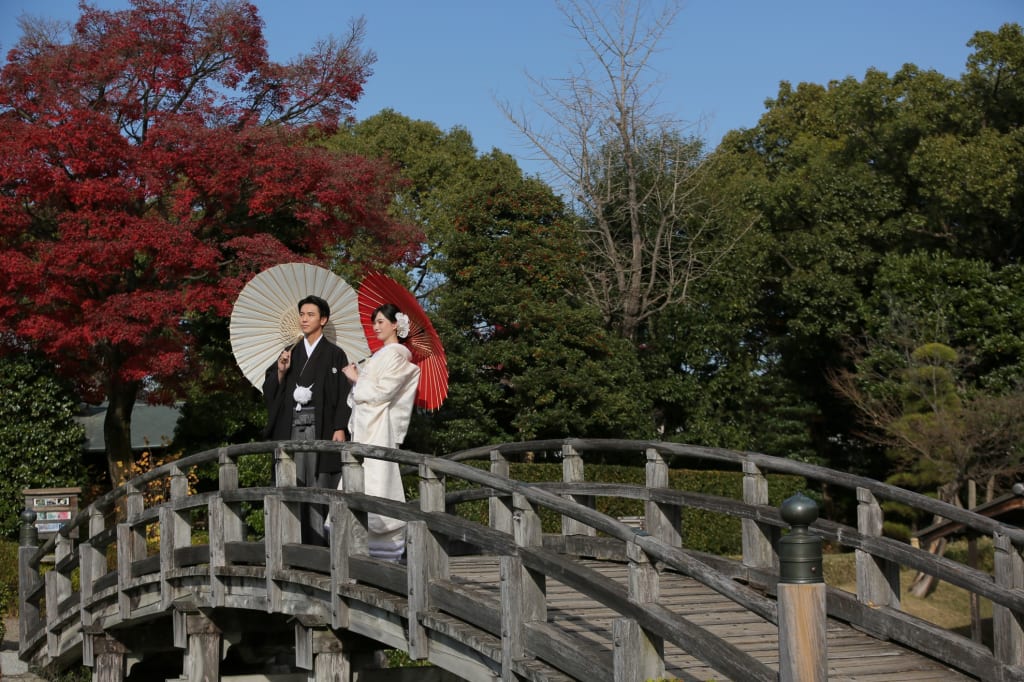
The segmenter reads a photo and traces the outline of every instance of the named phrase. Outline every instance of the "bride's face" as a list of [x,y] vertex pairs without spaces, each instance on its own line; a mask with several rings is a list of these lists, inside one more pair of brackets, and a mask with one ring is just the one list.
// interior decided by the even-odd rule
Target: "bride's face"
[[383,313],[378,312],[374,318],[373,323],[373,328],[376,338],[383,343],[387,343],[390,340],[397,341],[397,323],[389,321]]

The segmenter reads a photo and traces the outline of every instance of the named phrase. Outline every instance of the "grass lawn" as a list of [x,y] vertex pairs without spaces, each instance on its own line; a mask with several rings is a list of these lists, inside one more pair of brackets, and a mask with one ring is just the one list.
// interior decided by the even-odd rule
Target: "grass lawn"
[[[903,569],[901,573],[901,606],[905,612],[967,637],[971,637],[970,595],[966,590],[940,581],[932,592],[925,597],[916,597],[910,594],[910,586],[916,574],[914,570]],[[823,567],[826,581],[830,586],[856,593],[855,555],[851,553],[828,554],[823,557]],[[979,598],[979,607],[982,624],[983,642],[991,647],[992,605],[988,599]],[[946,556],[958,554],[955,547]]]

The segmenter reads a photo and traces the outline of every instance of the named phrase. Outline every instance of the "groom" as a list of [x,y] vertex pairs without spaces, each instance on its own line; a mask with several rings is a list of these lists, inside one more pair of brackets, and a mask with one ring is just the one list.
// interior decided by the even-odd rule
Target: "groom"
[[[349,384],[342,370],[349,363],[344,351],[324,337],[323,330],[330,316],[330,308],[325,300],[316,296],[308,296],[297,303],[303,340],[290,349],[285,349],[274,364],[267,369],[263,389],[268,415],[265,437],[270,440],[322,440],[345,441],[350,409],[347,403]],[[297,480],[299,486],[336,489],[341,475],[340,455],[335,453],[295,452]],[[323,505],[304,505],[302,528],[302,543],[327,545],[324,527],[326,509]]]

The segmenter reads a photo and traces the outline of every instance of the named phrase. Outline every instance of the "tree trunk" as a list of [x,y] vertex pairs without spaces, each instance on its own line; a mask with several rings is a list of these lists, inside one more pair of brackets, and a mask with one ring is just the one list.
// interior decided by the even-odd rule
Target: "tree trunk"
[[131,441],[131,418],[139,387],[138,382],[122,382],[112,378],[108,392],[108,407],[104,422],[104,437],[110,478],[112,487],[116,487],[124,483],[133,460]]

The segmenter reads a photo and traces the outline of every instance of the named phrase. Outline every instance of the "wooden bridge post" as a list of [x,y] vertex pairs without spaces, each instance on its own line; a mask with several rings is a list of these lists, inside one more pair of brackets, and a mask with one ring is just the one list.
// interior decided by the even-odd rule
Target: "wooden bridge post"
[[[664,640],[644,630],[635,619],[619,618],[614,621],[612,637],[613,645],[613,677],[616,682],[640,682],[661,679],[665,676],[664,649]],[[660,579],[658,571],[644,551],[632,541],[626,544],[626,553],[629,560],[629,580],[628,593],[630,601],[643,605],[657,603],[660,597]]]
[[117,524],[117,569],[119,617],[123,620],[130,619],[134,601],[130,595],[129,585],[133,577],[133,563],[146,557],[146,527],[135,528],[133,524],[138,520],[144,510],[144,501],[142,489],[130,482],[126,484],[125,507],[125,521]]
[[[331,523],[328,533],[331,579],[330,587],[331,603],[331,627],[335,629],[349,628],[350,616],[348,605],[341,595],[342,586],[351,583],[349,564],[350,541],[354,520],[347,504],[342,500],[334,498],[329,503],[329,516]],[[363,540],[365,550],[366,537],[364,533]]]
[[[191,525],[188,510],[181,512],[173,510],[169,505],[163,505],[159,509],[160,527],[160,579],[161,609],[166,610],[178,596],[179,591],[170,580],[169,573],[176,568],[175,550],[191,546]],[[170,498],[172,502],[186,498],[189,492],[187,475],[178,465],[172,465],[170,472]]]
[[72,540],[60,531],[56,537],[54,570],[49,571],[44,575],[46,603],[47,639],[48,654],[55,659],[59,653],[60,641],[58,632],[60,619],[62,615],[61,603],[71,595],[71,576],[59,567],[72,554]]
[[[648,534],[657,538],[669,546],[682,547],[681,522],[681,510],[678,506],[664,505],[648,499],[645,503],[645,528]],[[646,453],[646,487],[650,489],[669,488],[669,471],[668,464],[657,448],[647,448]]]
[[[1019,666],[1024,664],[1024,623],[1020,614],[1007,607],[993,603],[993,652],[1000,663],[1010,666]],[[1019,590],[1024,588],[1024,560],[1019,549],[1015,548],[1009,537],[997,531],[993,536],[994,544],[994,576],[996,584],[999,588],[1007,590]]]
[[[511,498],[493,496],[488,498],[489,523],[490,527],[501,532],[512,534],[512,518],[513,514]],[[490,472],[495,475],[506,479],[510,477],[510,471],[509,462],[499,450],[491,450],[490,455]]]
[[[350,556],[354,555],[365,556],[369,555],[367,528],[368,521],[367,514],[362,512],[353,512],[346,504],[345,509],[348,516],[348,526],[346,530],[345,541]],[[365,472],[360,460],[346,450],[341,451],[343,489],[347,492],[358,493],[365,493]]]
[[126,675],[126,663],[125,656],[127,652],[126,647],[116,640],[107,636],[94,638],[94,655],[96,662],[93,677],[93,682],[123,682]]
[[[856,549],[855,555],[857,595],[860,602],[873,607],[888,606],[896,609],[900,608],[899,566],[885,559],[879,558],[864,550]],[[877,538],[883,535],[883,513],[881,507],[873,493],[867,489],[858,487],[856,491],[858,503],[857,517],[858,521],[858,531],[867,538]]]
[[782,519],[792,527],[791,532],[779,540],[780,576],[778,586],[778,618],[779,674],[780,682],[826,682],[828,677],[826,590],[822,574],[821,539],[808,533],[808,527],[818,516],[817,505],[809,498],[799,493],[785,501],[780,508]]
[[93,667],[95,663],[94,655],[92,627],[94,621],[93,614],[89,606],[93,598],[95,581],[107,572],[107,560],[103,549],[95,546],[94,539],[105,530],[105,521],[103,513],[93,505],[89,511],[88,536],[79,546],[80,575],[80,614],[83,636],[82,662],[84,666]]
[[223,493],[236,490],[240,487],[237,462],[228,456],[226,448],[220,448],[218,455],[218,487],[220,494],[212,498],[208,505],[208,521],[210,564],[210,580],[211,600],[214,607],[225,606],[226,586],[220,570],[227,566],[227,546],[231,543],[241,542],[245,535],[245,522],[240,503],[229,503],[224,500]]
[[[283,548],[285,544],[296,544],[301,542],[300,503],[286,502],[280,494],[271,494],[264,499],[265,529],[266,608],[268,613],[280,613],[283,609],[283,591],[276,577],[284,568]],[[275,480],[277,488],[296,487],[296,468],[292,454],[278,447],[274,452],[275,466]]]
[[26,509],[20,515],[21,523],[18,554],[19,568],[19,632],[24,633],[32,631],[39,625],[41,618],[41,612],[38,601],[28,599],[28,595],[35,592],[41,581],[38,564],[34,564],[32,560],[38,550],[38,530],[35,524],[37,513],[30,509]]
[[[752,519],[742,518],[741,522],[742,534],[742,562],[745,567],[775,574],[777,570],[777,556],[774,549],[776,542],[780,536],[776,526],[760,523]],[[743,460],[743,502],[752,505],[769,505],[769,494],[767,480],[759,467],[752,461]]]
[[[568,484],[584,482],[584,461],[579,452],[571,445],[567,443],[562,445],[562,459],[563,481]],[[567,537],[575,535],[590,536],[596,536],[596,529],[568,516],[562,515],[562,534]],[[593,495],[566,495],[567,498],[590,508],[595,508],[595,500]]]
[[183,662],[183,677],[190,682],[216,682],[220,680],[220,666],[222,647],[222,634],[220,628],[206,616],[199,613],[184,614],[187,646]]
[[[429,637],[427,631],[421,624],[421,617],[431,609],[429,590],[430,584],[437,580],[446,580],[449,576],[449,566],[447,553],[441,541],[430,531],[426,521],[412,521],[407,526],[408,626],[409,656],[420,661],[429,657]],[[421,511],[429,513],[436,512],[445,513],[445,481],[426,465],[419,465],[419,495]]]
[[[501,679],[505,682],[512,682],[518,678],[513,671],[514,663],[525,656],[525,626],[531,623],[547,621],[546,594],[546,575],[527,568],[518,555],[500,557],[502,664]],[[542,530],[539,517],[529,501],[521,494],[514,494],[513,536],[518,547],[542,547]]]

